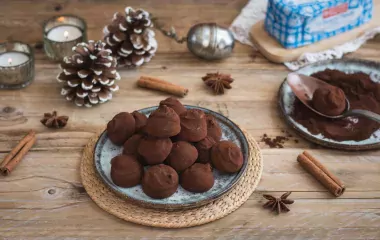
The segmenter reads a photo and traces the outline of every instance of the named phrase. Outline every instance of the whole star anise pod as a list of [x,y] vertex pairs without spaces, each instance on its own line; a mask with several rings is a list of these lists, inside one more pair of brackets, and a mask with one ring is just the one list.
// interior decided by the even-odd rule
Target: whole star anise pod
[[44,113],[44,117],[39,121],[47,127],[50,128],[61,128],[65,127],[69,118],[68,116],[57,116],[57,112],[55,111],[51,112],[53,113]]
[[231,76],[230,74],[223,74],[216,72],[218,73],[207,73],[206,76],[202,77],[202,79],[207,86],[213,89],[213,91],[217,94],[224,94],[225,88],[228,89],[232,89],[231,84],[234,80]]
[[292,193],[290,192],[286,192],[288,193],[284,193],[280,198],[272,197],[274,196],[264,194],[263,197],[269,201],[262,206],[265,208],[270,208],[271,210],[272,211],[276,211],[278,215],[279,214],[283,212],[288,212],[291,210],[285,205],[288,204],[293,204],[294,202],[294,200],[288,199],[286,198]]

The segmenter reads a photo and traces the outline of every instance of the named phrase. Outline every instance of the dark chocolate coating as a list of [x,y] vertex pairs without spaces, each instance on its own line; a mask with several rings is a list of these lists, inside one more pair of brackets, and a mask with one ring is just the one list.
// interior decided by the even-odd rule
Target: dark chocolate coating
[[123,154],[127,155],[131,154],[132,155],[137,155],[138,153],[138,147],[140,143],[140,141],[143,136],[140,134],[135,134],[129,138],[124,144],[123,147],[124,147],[123,152]]
[[151,167],[145,172],[143,177],[142,184],[142,188],[145,194],[152,198],[159,199],[167,198],[175,193],[178,187],[179,182],[179,178],[177,172],[171,167],[163,164],[159,164]]
[[196,160],[198,156],[198,154],[197,150],[194,146],[189,143],[183,141],[179,141],[174,143],[171,151],[169,155],[166,160],[167,164],[169,165],[178,172],[180,172],[191,166]]
[[179,115],[184,112],[186,111],[186,109],[179,100],[173,97],[170,97],[160,102],[160,106],[164,105],[171,108]]
[[210,114],[206,114],[207,130],[207,136],[213,137],[212,138],[216,141],[214,142],[219,142],[222,136],[222,130],[219,125],[215,118],[211,115]]
[[232,173],[238,172],[241,168],[243,164],[243,156],[241,150],[237,145],[230,141],[221,141],[212,147],[211,152],[211,160],[214,167],[221,172]]
[[156,137],[163,138],[171,137],[177,135],[180,131],[181,127],[180,126],[180,120],[178,115],[173,109],[166,106],[161,106],[150,115],[145,126],[144,130],[148,135]]
[[115,144],[120,146],[123,145],[126,140],[134,134],[135,130],[135,120],[131,114],[126,112],[123,112],[116,114],[110,122],[108,122],[107,127],[107,134],[110,140]]
[[172,147],[172,143],[170,139],[168,138],[143,137],[140,142],[138,149],[138,153],[142,156],[147,164],[152,165],[163,163],[171,151]]
[[129,155],[121,155],[114,157],[111,161],[111,173],[110,173],[112,181],[117,185],[121,187],[125,187],[126,188],[135,186],[140,184],[143,174],[143,167],[138,161],[135,156]]
[[195,163],[195,164],[188,168],[181,174],[180,178],[181,186],[186,190],[191,192],[200,193],[205,192],[209,190],[213,187],[214,183],[214,178],[212,170],[210,164]]
[[198,151],[198,162],[203,163],[211,163],[211,149],[216,143],[214,139],[210,136],[206,136],[206,138],[205,138],[199,142],[196,143],[195,146]]
[[319,88],[314,92],[312,100],[313,107],[319,112],[323,114],[331,116],[335,116],[339,115],[345,110],[346,106],[345,94],[342,89],[332,86],[330,87],[323,88]]
[[180,115],[181,130],[177,138],[183,141],[193,142],[197,142],[203,139],[207,136],[207,126],[206,117],[203,111],[196,109],[190,109]]
[[133,111],[135,112],[132,112],[132,116],[134,117],[135,121],[136,132],[140,132],[145,126],[147,122],[147,120],[148,118],[143,114],[137,111]]

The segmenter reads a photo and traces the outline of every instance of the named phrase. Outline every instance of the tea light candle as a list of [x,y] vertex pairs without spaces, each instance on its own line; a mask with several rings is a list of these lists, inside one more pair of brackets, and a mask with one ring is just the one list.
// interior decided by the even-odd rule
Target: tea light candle
[[20,42],[6,43],[0,43],[0,89],[13,89],[20,88],[24,87],[28,85],[33,81],[34,77],[34,56],[32,48],[28,45]]
[[54,60],[58,60],[61,61],[64,57],[73,55],[72,48],[79,43],[87,41],[86,32],[86,24],[84,20],[76,16],[70,15],[63,15],[54,17],[46,21],[43,28],[44,32],[44,48],[47,56]]

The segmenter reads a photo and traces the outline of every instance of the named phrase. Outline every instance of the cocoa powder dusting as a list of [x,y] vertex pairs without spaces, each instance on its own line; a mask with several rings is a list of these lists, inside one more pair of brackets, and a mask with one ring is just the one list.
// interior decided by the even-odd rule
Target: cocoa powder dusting
[[264,134],[261,138],[261,142],[263,142],[268,146],[271,148],[284,148],[284,145],[285,141],[289,140],[288,137],[282,136],[276,136],[275,138],[271,138],[266,134]]
[[[348,117],[343,119],[333,120],[322,117],[310,110],[297,99],[294,101],[294,109],[291,116],[299,123],[309,130],[313,134],[321,134],[325,137],[338,141],[343,141],[350,140],[359,141],[367,139],[373,135],[375,131],[380,128],[380,124],[376,122],[363,117]],[[361,72],[349,74],[336,70],[327,69],[325,70],[311,75],[341,89],[342,89],[350,103],[351,109],[360,109],[369,110],[374,112],[380,114],[380,84],[373,82],[367,74]]]

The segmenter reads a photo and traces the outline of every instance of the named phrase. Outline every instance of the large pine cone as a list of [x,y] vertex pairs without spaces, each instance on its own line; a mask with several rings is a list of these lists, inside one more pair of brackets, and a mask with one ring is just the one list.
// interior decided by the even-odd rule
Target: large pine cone
[[151,29],[153,26],[149,13],[141,9],[135,10],[130,7],[125,8],[126,17],[120,13],[115,13],[111,24],[105,27],[103,31],[105,36],[104,38],[107,45],[106,48],[111,49],[113,53],[117,58],[119,66],[129,66],[134,67],[142,65],[145,62],[149,62],[154,55],[157,49],[157,42],[155,38],[155,32]]
[[69,57],[65,57],[61,65],[62,72],[57,77],[57,81],[66,83],[65,84],[60,93],[65,96],[67,100],[74,101],[77,106],[82,106],[91,107],[96,104],[106,102],[112,98],[112,93],[120,88],[116,85],[115,80],[120,80],[120,76],[116,69],[117,61],[112,55],[111,50],[105,48],[106,44],[101,41],[90,41],[87,43],[80,43],[73,47],[74,56]]

